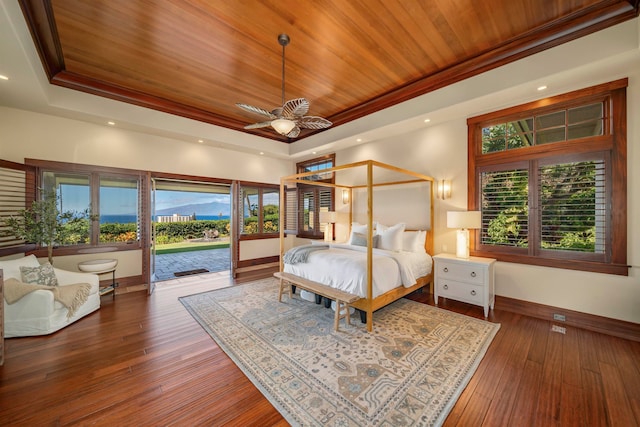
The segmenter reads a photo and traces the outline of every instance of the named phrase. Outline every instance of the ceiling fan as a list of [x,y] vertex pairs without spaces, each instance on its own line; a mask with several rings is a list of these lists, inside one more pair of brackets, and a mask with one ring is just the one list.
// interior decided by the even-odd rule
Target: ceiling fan
[[289,138],[296,138],[300,133],[300,128],[313,129],[323,129],[331,126],[332,122],[323,118],[315,116],[306,116],[309,109],[309,101],[304,98],[293,99],[285,102],[285,48],[290,42],[290,37],[286,34],[279,34],[278,41],[282,48],[282,106],[269,111],[261,108],[242,103],[236,103],[237,106],[249,112],[258,114],[267,118],[268,120],[248,125],[243,129],[256,129],[271,126],[276,132]]

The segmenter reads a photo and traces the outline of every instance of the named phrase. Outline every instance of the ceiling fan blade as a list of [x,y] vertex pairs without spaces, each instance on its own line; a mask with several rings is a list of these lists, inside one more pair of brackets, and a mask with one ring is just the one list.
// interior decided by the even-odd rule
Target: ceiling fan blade
[[300,132],[300,128],[297,126],[295,126],[286,136],[289,138],[295,138],[299,136]]
[[328,120],[321,117],[313,116],[306,116],[297,120],[297,125],[302,128],[313,129],[322,129],[330,127],[332,124],[332,122]]
[[300,118],[304,116],[308,112],[309,108],[309,102],[304,98],[299,98],[290,100],[285,103],[282,108],[284,117],[295,118]]
[[270,120],[268,121],[260,122],[244,126],[244,129],[254,129],[266,127],[271,126],[272,121]]
[[278,118],[275,116],[271,113],[261,108],[242,103],[236,103],[237,106],[242,109],[249,112],[254,113],[273,119]]

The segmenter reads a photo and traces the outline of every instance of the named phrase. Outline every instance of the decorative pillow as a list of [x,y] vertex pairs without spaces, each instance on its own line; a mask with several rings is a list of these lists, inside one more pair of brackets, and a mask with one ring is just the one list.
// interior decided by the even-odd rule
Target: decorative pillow
[[20,269],[22,278],[22,282],[26,283],[43,285],[50,286],[57,286],[58,283],[53,266],[48,262],[47,262],[37,267],[27,267],[21,266]]
[[[367,245],[367,235],[362,233],[352,233],[350,244],[353,245],[362,246],[366,247]],[[379,237],[381,236],[375,235],[373,237],[373,248],[378,247],[379,241]]]
[[378,248],[394,251],[401,251],[403,248],[403,235],[406,225],[405,223],[399,223],[393,226],[389,227],[383,225],[378,222],[377,227],[376,234],[380,236]]
[[[366,235],[368,231],[367,232],[368,228],[367,224],[361,224],[356,222],[352,222],[351,227],[351,233],[349,239],[349,244],[355,245],[354,240],[354,235],[357,234],[361,234]],[[366,243],[363,245],[366,246]]]
[[403,251],[412,252],[425,252],[425,247],[424,247],[426,236],[426,231],[421,230],[419,231],[405,231],[403,234]]

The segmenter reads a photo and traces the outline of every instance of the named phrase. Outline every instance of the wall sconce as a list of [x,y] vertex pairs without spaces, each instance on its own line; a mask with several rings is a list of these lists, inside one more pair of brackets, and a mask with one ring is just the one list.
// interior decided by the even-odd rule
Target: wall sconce
[[451,197],[451,181],[449,180],[441,180],[437,182],[437,196],[438,198],[443,200],[447,199]]
[[457,228],[456,255],[459,258],[469,258],[469,233],[468,229],[477,229],[481,228],[481,211],[447,211],[447,228]]
[[328,242],[333,241],[333,225],[337,219],[337,213],[334,211],[321,211],[319,215],[319,222],[325,224],[324,240]]
[[349,204],[350,198],[350,190],[346,189],[343,189],[342,192],[342,203],[345,204]]

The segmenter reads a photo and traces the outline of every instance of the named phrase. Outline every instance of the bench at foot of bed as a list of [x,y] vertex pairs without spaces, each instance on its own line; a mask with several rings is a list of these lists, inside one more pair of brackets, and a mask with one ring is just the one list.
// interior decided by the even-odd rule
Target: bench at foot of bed
[[278,301],[281,301],[282,294],[286,289],[291,299],[294,285],[295,286],[313,293],[336,301],[336,305],[334,327],[337,332],[339,329],[339,320],[344,317],[346,324],[350,324],[350,314],[349,305],[360,298],[356,295],[351,294],[314,281],[308,280],[286,272],[275,272],[274,276],[280,279],[280,283],[278,297]]

